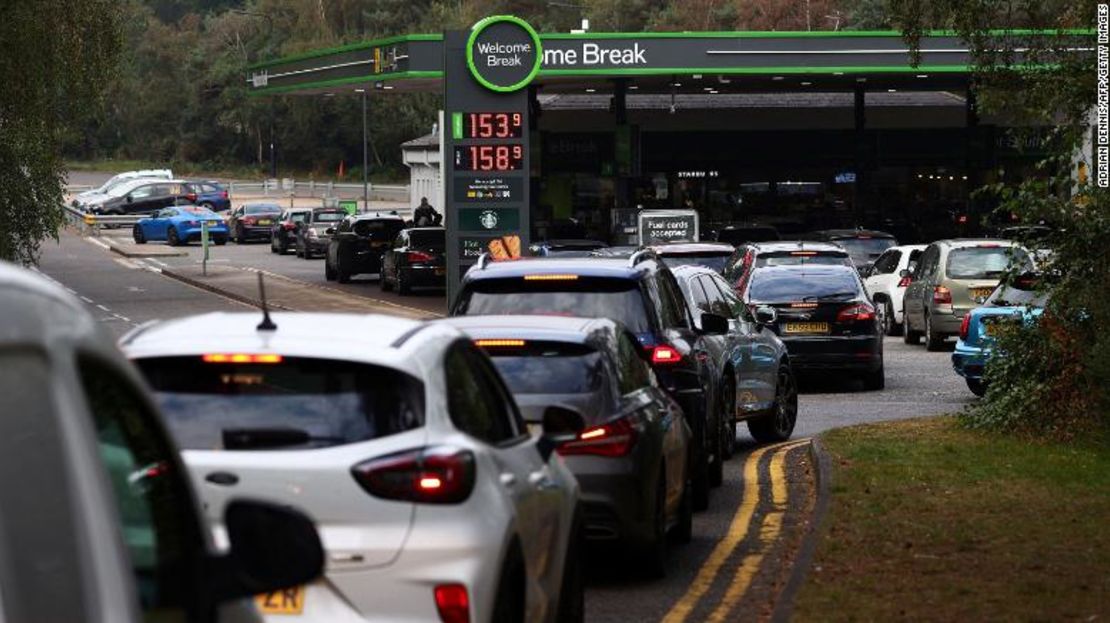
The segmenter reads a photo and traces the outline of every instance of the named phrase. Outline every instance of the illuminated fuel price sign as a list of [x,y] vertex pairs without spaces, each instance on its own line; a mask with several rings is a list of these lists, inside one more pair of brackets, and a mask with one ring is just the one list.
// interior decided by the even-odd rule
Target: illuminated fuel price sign
[[512,138],[519,138],[523,136],[523,114],[516,112],[471,112],[462,114],[462,138],[472,139],[495,138],[499,139]]
[[522,170],[524,160],[524,149],[523,145],[488,144],[490,145],[455,145],[454,150],[454,170],[461,171],[501,172]]

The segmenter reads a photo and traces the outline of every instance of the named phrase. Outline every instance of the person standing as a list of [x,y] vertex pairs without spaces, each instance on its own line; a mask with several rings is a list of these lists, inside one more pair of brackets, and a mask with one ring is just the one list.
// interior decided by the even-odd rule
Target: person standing
[[413,219],[415,227],[426,227],[438,225],[441,219],[440,215],[429,203],[426,197],[422,197],[419,205],[414,212]]

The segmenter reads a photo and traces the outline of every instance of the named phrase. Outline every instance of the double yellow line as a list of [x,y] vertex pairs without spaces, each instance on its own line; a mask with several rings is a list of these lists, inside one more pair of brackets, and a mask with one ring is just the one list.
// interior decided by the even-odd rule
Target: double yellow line
[[759,464],[765,454],[773,452],[769,468],[773,508],[764,514],[758,540],[761,546],[745,557],[739,566],[721,601],[710,615],[707,621],[724,621],[746,592],[761,564],[766,546],[775,542],[781,530],[782,518],[788,497],[786,488],[785,457],[789,450],[810,442],[806,439],[759,448],[748,456],[743,469],[744,490],[742,500],[725,536],[718,543],[683,596],[675,604],[663,619],[663,623],[684,623],[704,595],[709,591],[725,563],[748,534],[760,497]]

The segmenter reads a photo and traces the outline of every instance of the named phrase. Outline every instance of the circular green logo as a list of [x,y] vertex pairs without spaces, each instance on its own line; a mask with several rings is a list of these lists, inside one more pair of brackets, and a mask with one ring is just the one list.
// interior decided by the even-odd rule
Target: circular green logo
[[503,15],[487,17],[475,24],[469,37],[466,48],[467,64],[474,78],[487,89],[499,92],[514,92],[528,85],[540,70],[542,55],[540,38],[534,29],[526,22],[514,16]]

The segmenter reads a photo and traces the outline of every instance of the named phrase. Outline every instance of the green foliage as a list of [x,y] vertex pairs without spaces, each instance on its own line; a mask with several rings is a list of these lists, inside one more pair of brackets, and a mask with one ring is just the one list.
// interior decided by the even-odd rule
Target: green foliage
[[65,174],[59,148],[65,136],[79,126],[100,100],[102,84],[114,64],[119,48],[119,11],[115,0],[25,0],[0,4],[0,121],[0,239],[0,259],[25,263],[36,260],[41,239],[55,235],[63,219],[61,185]]
[[985,370],[990,384],[986,397],[966,410],[961,419],[969,426],[1016,431],[1066,440],[1110,425],[1110,339],[1105,334],[1110,322],[1110,265],[1107,261],[1110,237],[1110,192],[1094,187],[1084,176],[1093,169],[1089,139],[1096,78],[1094,54],[1068,51],[1067,46],[1089,47],[1093,37],[1061,38],[1051,42],[1018,33],[993,33],[989,30],[1004,27],[1052,29],[1093,28],[1095,3],[1078,0],[1021,1],[983,0],[892,0],[896,16],[912,44],[927,27],[955,28],[970,45],[976,62],[980,110],[1006,118],[1015,125],[1055,127],[1050,156],[1040,163],[1037,175],[991,185],[982,192],[998,200],[994,222],[1044,223],[1054,230],[1045,241],[1025,240],[1027,247],[1047,250],[1051,258],[1039,267],[1045,274],[1051,300],[1039,321],[1003,334]]

